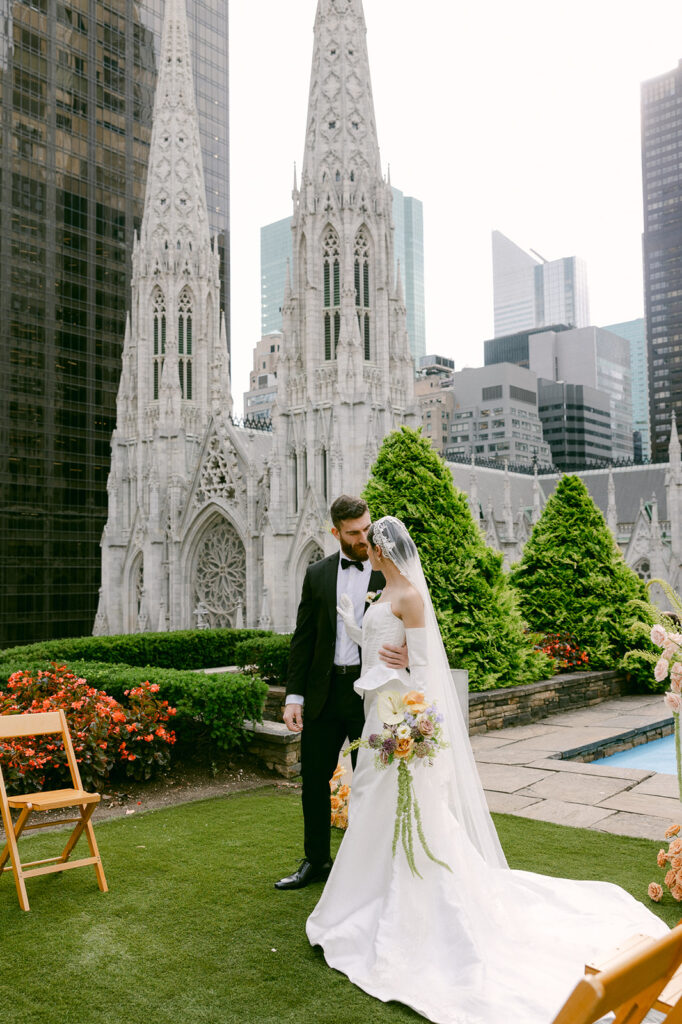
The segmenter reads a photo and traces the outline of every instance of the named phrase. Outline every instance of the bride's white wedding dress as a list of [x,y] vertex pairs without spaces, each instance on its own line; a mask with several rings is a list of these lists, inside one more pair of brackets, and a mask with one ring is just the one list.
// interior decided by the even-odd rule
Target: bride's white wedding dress
[[[322,946],[327,963],[371,995],[385,1001],[399,1000],[437,1024],[548,1024],[583,973],[585,960],[631,934],[665,935],[667,926],[625,891],[610,883],[566,880],[487,864],[451,810],[450,759],[439,754],[431,767],[415,761],[410,765],[428,844],[436,857],[450,865],[451,873],[428,859],[417,840],[414,856],[421,878],[412,875],[400,843],[392,857],[398,774],[395,763],[382,771],[374,768],[375,751],[361,747],[352,781],[349,826],[319,903],[306,923],[310,943]],[[365,697],[365,737],[384,728],[377,715],[377,696],[382,690],[407,691],[415,687],[408,673],[389,670],[377,657],[383,643],[402,644],[406,632],[387,601],[371,605],[364,618],[362,635],[363,675],[355,686]],[[428,693],[428,665],[419,688]],[[424,631],[407,630],[409,652],[412,636]],[[561,851],[557,849],[556,869],[561,870]]]

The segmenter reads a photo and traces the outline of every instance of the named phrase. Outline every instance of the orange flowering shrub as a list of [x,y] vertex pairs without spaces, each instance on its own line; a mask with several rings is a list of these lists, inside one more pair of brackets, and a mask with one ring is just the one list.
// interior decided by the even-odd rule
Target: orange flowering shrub
[[[64,666],[53,663],[53,672],[39,672],[34,676],[28,671],[19,671],[10,676],[6,690],[0,690],[0,714],[34,713],[64,710],[67,719],[82,782],[85,788],[98,788],[110,775],[123,774],[146,780],[156,771],[167,767],[175,734],[165,727],[175,710],[156,697],[160,686],[146,682],[125,693],[129,705],[124,706],[107,694],[88,685],[85,679],[77,677]],[[39,791],[46,785],[70,784],[66,752],[58,737],[47,735],[0,742],[0,758],[8,792]]]
[[348,823],[348,800],[350,793],[350,788],[347,784],[343,784],[341,780],[346,773],[346,769],[339,764],[334,772],[330,782],[331,798],[331,825],[342,830],[346,830]]
[[660,902],[664,894],[663,885],[667,888],[675,901],[682,902],[682,839],[677,838],[682,826],[678,824],[673,824],[665,831],[665,838],[668,842],[668,849],[659,849],[656,860],[659,868],[667,870],[662,885],[654,881],[649,884],[648,889],[649,898],[656,902]]

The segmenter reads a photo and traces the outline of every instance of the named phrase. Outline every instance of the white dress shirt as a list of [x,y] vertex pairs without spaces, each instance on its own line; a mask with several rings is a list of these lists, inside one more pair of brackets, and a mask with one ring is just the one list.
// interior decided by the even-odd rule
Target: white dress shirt
[[[339,559],[337,574],[336,596],[338,605],[341,597],[345,592],[349,595],[353,603],[357,625],[361,626],[365,608],[367,592],[371,573],[371,566],[369,560],[362,562],[362,572],[352,565],[345,569],[341,568],[341,559]],[[342,620],[337,613],[336,622],[336,636],[334,664],[339,665],[360,665],[360,652],[357,644],[351,640],[346,631]],[[288,694],[285,704],[295,703],[303,705],[304,700],[303,696],[296,694]]]

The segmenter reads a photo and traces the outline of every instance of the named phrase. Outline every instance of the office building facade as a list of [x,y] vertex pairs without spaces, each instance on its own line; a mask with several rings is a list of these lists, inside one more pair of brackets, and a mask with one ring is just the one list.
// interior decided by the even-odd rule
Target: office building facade
[[538,382],[538,405],[544,440],[550,445],[553,464],[562,470],[581,468],[610,458],[613,446],[609,397],[597,390],[584,385],[553,381],[540,378]]
[[682,185],[679,174],[682,157],[682,60],[677,68],[642,84],[641,100],[642,162],[644,227],[643,238],[643,257],[646,328],[647,332],[652,460],[658,461],[666,458],[673,410],[679,423],[682,419]]
[[649,400],[649,373],[645,321],[643,317],[629,321],[606,325],[604,329],[625,338],[629,342],[630,350],[633,426],[633,440],[635,451],[635,459],[650,460],[651,454]]
[[508,362],[476,368],[470,368],[454,373],[451,386],[454,393],[454,407],[450,419],[450,438],[444,454],[459,459],[465,456],[497,462],[531,466],[551,464],[550,448],[544,441],[538,411],[537,379],[534,372]]
[[589,325],[589,307],[586,266],[583,260],[575,256],[550,261],[525,251],[499,231],[492,232],[494,312],[494,332],[496,337],[553,325],[562,324],[569,327],[584,327]]
[[[420,200],[405,195],[398,189],[391,187],[394,228],[394,262],[396,274],[399,267],[407,315],[407,326],[411,352],[416,364],[426,351],[423,220],[423,206]],[[291,265],[292,253],[292,218],[288,217],[262,227],[260,232],[261,262],[261,327],[263,336],[282,329],[282,309],[287,277],[287,265]]]
[[[7,5],[5,43],[0,55],[0,91],[3,122],[0,142],[0,427],[4,441],[0,458],[0,526],[4,553],[0,565],[0,646],[91,631],[100,579],[100,538],[106,515],[110,446],[130,290],[132,236],[141,223],[164,0],[108,0],[27,0]],[[189,22],[207,185],[209,222],[221,248],[221,303],[227,306],[229,294],[228,82],[227,0],[195,0]]]
[[488,340],[484,344],[485,365],[512,361],[533,371],[538,378],[593,388],[607,396],[611,413],[612,449],[602,457],[617,460],[632,459],[634,455],[631,372],[629,342],[624,338],[602,328],[588,327],[580,329],[568,329],[536,330]]

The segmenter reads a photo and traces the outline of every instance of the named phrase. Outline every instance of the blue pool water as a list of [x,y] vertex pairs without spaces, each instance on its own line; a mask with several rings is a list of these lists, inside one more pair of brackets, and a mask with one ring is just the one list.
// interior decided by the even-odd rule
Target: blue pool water
[[674,740],[674,734],[665,737],[651,741],[628,750],[621,751],[600,759],[593,763],[638,769],[646,769],[669,774],[677,774]]

